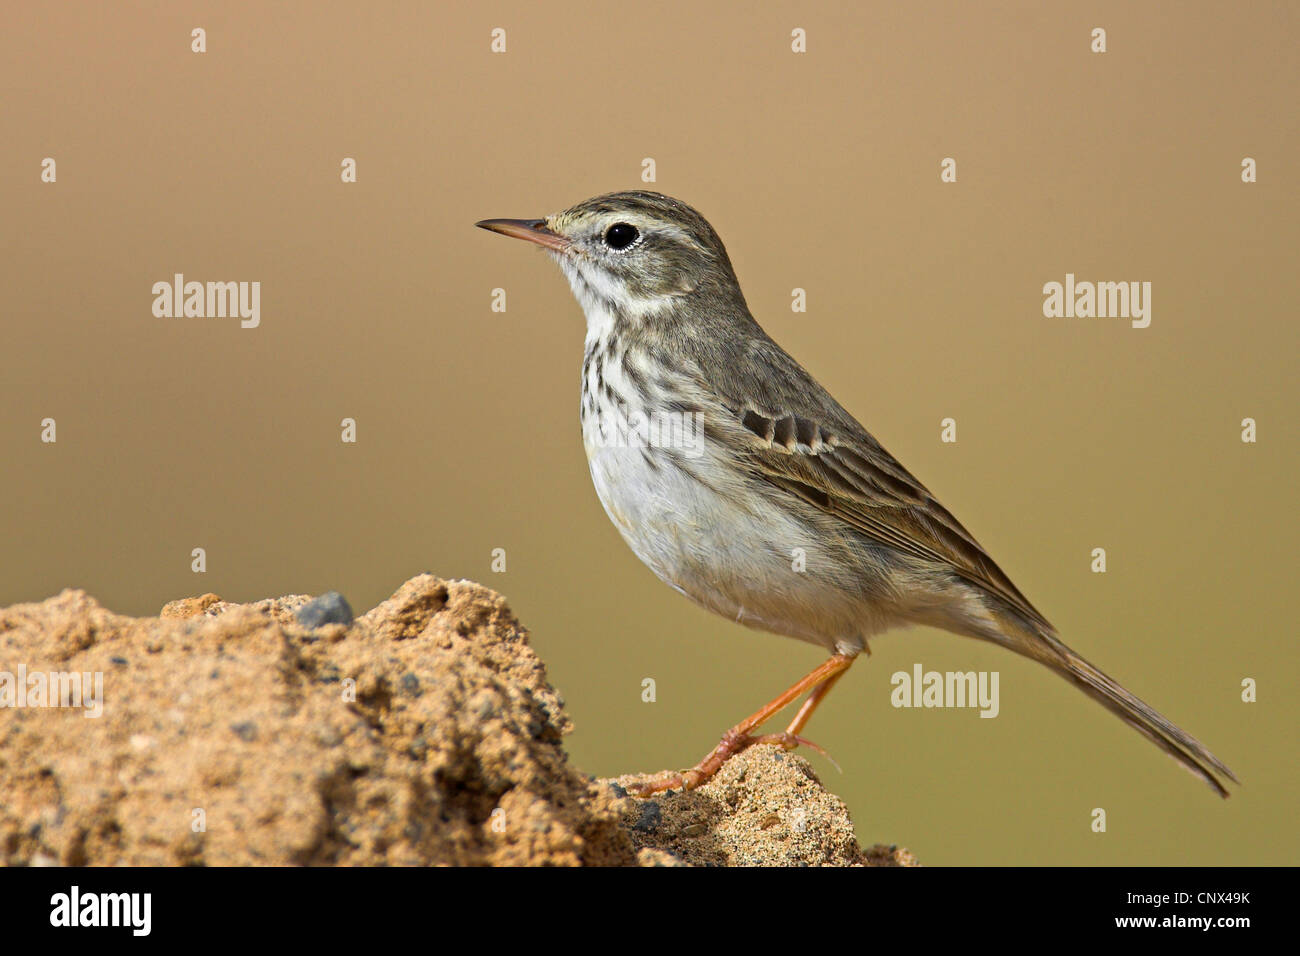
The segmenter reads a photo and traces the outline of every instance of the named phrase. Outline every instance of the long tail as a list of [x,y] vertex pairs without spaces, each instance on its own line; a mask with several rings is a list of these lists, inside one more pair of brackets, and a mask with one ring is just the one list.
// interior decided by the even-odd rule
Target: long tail
[[1027,636],[1023,627],[1015,628],[1017,640],[999,642],[1045,664],[1117,715],[1203,780],[1222,797],[1229,797],[1229,792],[1219,778],[1223,777],[1235,783],[1239,782],[1231,770],[1201,743],[1077,654],[1053,634],[1037,630]]

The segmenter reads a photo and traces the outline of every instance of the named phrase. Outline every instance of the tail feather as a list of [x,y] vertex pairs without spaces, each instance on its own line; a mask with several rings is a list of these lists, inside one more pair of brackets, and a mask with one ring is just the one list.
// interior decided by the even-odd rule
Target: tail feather
[[[1044,663],[1115,714],[1174,758],[1193,774],[1201,778],[1223,798],[1230,794],[1219,777],[1235,783],[1239,782],[1231,770],[1201,743],[1072,650],[1053,634],[1036,625],[1032,630],[1022,625],[1003,629],[998,641],[1024,655]],[[1006,640],[1008,630],[1016,635],[1014,640]]]
[[1056,639],[1053,643],[1063,652],[1060,663],[1047,662],[1059,673],[1141,733],[1203,780],[1222,797],[1229,797],[1229,792],[1218,777],[1223,776],[1234,783],[1239,783],[1231,770],[1201,743]]

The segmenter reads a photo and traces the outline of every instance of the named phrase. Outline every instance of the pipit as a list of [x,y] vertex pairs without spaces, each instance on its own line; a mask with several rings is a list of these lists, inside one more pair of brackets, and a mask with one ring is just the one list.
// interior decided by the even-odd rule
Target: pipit
[[[895,626],[924,624],[995,643],[1047,665],[1157,744],[1225,797],[1233,774],[1206,747],[1071,650],[962,525],[803,368],[767,335],[752,317],[723,244],[711,225],[689,205],[654,192],[632,191],[599,196],[540,220],[481,220],[479,227],[541,245],[558,261],[587,317],[581,396],[581,427],[592,479],[605,510],[633,551],[660,579],[697,603],[736,622],[821,645],[832,654],[826,662],[725,734],[718,746],[692,769],[643,777],[638,793],[697,787],[732,755],[759,741],[795,747],[810,716],[873,635]],[[769,718],[807,692],[807,698],[783,733],[755,734]]]

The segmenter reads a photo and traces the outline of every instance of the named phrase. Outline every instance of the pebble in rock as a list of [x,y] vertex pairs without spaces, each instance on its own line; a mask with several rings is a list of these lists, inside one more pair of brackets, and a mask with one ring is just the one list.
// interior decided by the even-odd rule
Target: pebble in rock
[[354,619],[352,610],[346,599],[339,592],[330,591],[303,605],[296,613],[296,618],[299,624],[306,628],[313,629],[326,624],[335,623],[351,625]]

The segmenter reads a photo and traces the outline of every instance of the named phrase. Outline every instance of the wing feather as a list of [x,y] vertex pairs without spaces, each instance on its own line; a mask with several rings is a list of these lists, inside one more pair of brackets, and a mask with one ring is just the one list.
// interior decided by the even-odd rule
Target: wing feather
[[[908,471],[860,427],[846,430],[844,423],[826,424],[805,416],[781,411],[767,413],[753,408],[735,409],[736,422],[748,431],[748,460],[753,471],[771,484],[839,518],[871,540],[921,560],[949,567],[964,579],[992,593],[1034,621],[1051,627],[957,519]],[[806,436],[815,436],[815,442],[797,440]]]

